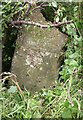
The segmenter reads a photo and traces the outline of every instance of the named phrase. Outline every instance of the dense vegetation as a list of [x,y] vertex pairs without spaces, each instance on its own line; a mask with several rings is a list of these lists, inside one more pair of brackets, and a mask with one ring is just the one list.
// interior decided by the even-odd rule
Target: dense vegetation
[[[64,47],[65,48],[64,61],[63,65],[61,66],[60,73],[60,78],[56,81],[55,82],[55,88],[52,89],[54,90],[47,89],[49,90],[44,89],[34,95],[33,95],[27,90],[21,91],[21,90],[18,85],[16,80],[16,76],[11,73],[8,73],[8,75],[2,79],[1,78],[2,82],[0,84],[0,117],[3,118],[54,118],[71,118],[75,119],[83,117],[83,108],[82,104],[83,104],[82,82],[83,76],[82,77],[83,71],[82,72],[83,66],[83,62],[82,53],[83,47],[82,49],[83,41],[82,34],[81,32],[83,28],[83,22],[81,17],[83,8],[81,7],[83,3],[58,3],[54,2],[52,2],[52,7],[56,10],[57,14],[56,16],[51,16],[49,20],[52,18],[52,22],[55,21],[56,23],[61,22],[65,22],[69,20],[73,20],[73,22],[69,24],[64,24],[63,26],[59,27],[59,31],[60,30],[68,35],[68,41]],[[8,2],[7,3],[3,3],[2,2],[0,16],[2,13],[2,20],[0,21],[2,26],[0,26],[2,29],[2,34],[0,31],[0,37],[4,37],[5,31],[9,28],[11,23],[14,19],[16,20],[19,18],[25,19],[25,11],[28,6],[27,5],[20,2],[16,3]],[[9,78],[13,83],[15,84],[8,89],[7,90],[4,86],[4,81]],[[14,35],[18,33],[17,32],[19,28],[19,26],[12,26],[12,28],[15,32],[14,31]],[[50,4],[47,5],[49,6],[45,9],[48,11],[50,10]],[[5,61],[12,59],[8,56]],[[70,5],[67,7],[65,6]]]

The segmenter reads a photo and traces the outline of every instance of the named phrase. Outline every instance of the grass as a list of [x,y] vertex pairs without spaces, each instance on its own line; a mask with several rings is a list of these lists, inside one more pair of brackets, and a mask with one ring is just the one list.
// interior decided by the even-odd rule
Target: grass
[[[67,49],[65,52],[64,59],[64,63],[61,67],[62,70],[60,72],[60,79],[55,82],[55,88],[51,89],[53,90],[47,89],[43,89],[38,93],[36,93],[33,95],[27,90],[22,91],[17,82],[16,77],[14,74],[10,73],[5,73],[6,75],[6,77],[2,79],[1,78],[0,87],[0,118],[44,118],[70,118],[74,119],[83,118],[83,93],[82,89],[83,80],[82,82],[83,76],[82,77],[83,71],[82,72],[83,67],[83,63],[82,52],[83,48],[82,47],[83,43],[81,34],[78,29],[81,25],[79,20],[77,20],[77,23],[72,23],[67,25],[62,28],[63,32],[65,32],[69,35],[69,39],[66,45]],[[9,90],[2,86],[4,86],[4,82],[7,78],[13,82],[13,86],[10,86]],[[6,14],[3,18],[4,27],[6,22],[5,21],[9,22],[7,18],[12,18],[13,13],[12,11],[10,16],[8,11],[7,16]],[[8,3],[3,10],[3,13],[7,12],[9,9],[11,12],[11,8],[13,11],[13,5],[12,7],[10,3]],[[17,4],[16,9],[18,12],[18,6]],[[77,19],[79,18],[74,18]],[[5,27],[4,28],[5,31]],[[78,35],[77,33],[78,31]]]
[[[81,106],[82,102],[81,88],[80,87],[82,83],[82,81],[77,82],[73,84],[72,84],[69,80],[64,83],[62,83],[56,82],[56,87],[52,90],[45,90],[45,89],[40,92],[35,94],[36,95],[31,95],[27,90],[23,91],[22,92],[23,96],[20,94],[20,90],[19,92],[13,85],[10,90],[5,90],[2,86],[2,82],[0,85],[1,85],[0,88],[1,92],[0,90],[0,109],[1,117],[4,118],[38,118],[44,117],[47,118],[60,118],[58,117],[67,118],[77,118],[82,117],[82,110]],[[71,80],[72,82],[72,78],[71,76]]]

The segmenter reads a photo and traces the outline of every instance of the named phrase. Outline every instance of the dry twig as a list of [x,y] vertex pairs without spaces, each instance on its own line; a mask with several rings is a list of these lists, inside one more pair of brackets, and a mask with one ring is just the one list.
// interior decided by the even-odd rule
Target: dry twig
[[4,72],[1,74],[0,75],[1,78],[3,75],[6,75],[4,78],[0,79],[0,82],[3,82],[4,84],[5,80],[9,79],[7,80],[10,80],[15,84],[21,95],[23,98],[24,95],[17,81],[16,76],[15,74],[8,72]]
[[19,25],[25,24],[28,25],[32,25],[42,28],[47,28],[52,27],[50,28],[54,27],[58,27],[65,24],[69,24],[73,22],[73,20],[68,21],[64,22],[60,22],[53,24],[49,24],[45,25],[31,21],[26,21],[22,20],[18,21],[20,20],[16,21],[12,21],[12,24],[11,22],[10,26]]

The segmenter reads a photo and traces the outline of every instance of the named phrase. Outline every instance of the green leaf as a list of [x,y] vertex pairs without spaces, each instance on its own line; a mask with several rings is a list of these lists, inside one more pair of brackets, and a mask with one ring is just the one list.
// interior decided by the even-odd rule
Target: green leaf
[[57,17],[56,20],[56,22],[59,22],[59,17]]
[[67,99],[64,104],[65,107],[69,107],[69,103]]
[[30,101],[31,105],[30,103],[31,108],[36,108],[38,105],[38,101],[34,100],[36,99],[31,99]]
[[32,116],[32,115],[31,111],[27,111],[25,115],[24,114],[24,118],[31,118]]
[[33,115],[33,118],[41,118],[41,114],[38,109]]
[[72,118],[72,115],[70,109],[69,110],[68,108],[64,110],[62,114],[62,118]]
[[11,57],[8,57],[8,60],[11,60]]
[[70,61],[69,65],[75,67],[73,66],[78,66],[78,65],[77,61],[73,60],[71,60],[71,63]]
[[15,93],[17,91],[17,87],[15,86],[11,86],[8,90],[9,93]]
[[65,27],[63,27],[62,30],[64,33],[66,31]]
[[51,27],[50,26],[49,24],[48,27],[49,31]]

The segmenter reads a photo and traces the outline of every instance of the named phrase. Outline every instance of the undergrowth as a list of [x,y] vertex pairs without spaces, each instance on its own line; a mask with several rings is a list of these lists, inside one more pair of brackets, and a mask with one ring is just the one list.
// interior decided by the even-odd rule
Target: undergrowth
[[[58,82],[60,81],[55,82],[55,88],[52,90],[49,89],[49,90],[44,89],[34,95],[31,95],[25,88],[25,91],[23,91],[23,96],[21,96],[20,91],[15,88],[15,86],[11,86],[10,89],[4,91],[2,86],[0,86],[0,104],[1,117],[14,118],[39,118],[43,117],[48,118],[72,118],[74,119],[83,117],[82,104],[83,104],[82,97],[82,75],[81,55],[82,43],[82,37],[77,35],[73,36],[72,35],[69,39],[69,41],[67,44],[67,50],[65,53],[65,57],[64,64],[62,67],[62,71],[60,72],[61,78],[60,76],[60,80],[62,79],[65,81],[63,82]],[[2,85],[1,83],[0,85]]]
[[[81,34],[78,29],[78,22],[79,21],[72,23],[62,28],[63,31],[67,31],[65,32],[69,35],[67,44],[66,45],[67,49],[65,52],[64,58],[64,63],[61,67],[62,70],[60,72],[60,79],[55,82],[55,88],[51,89],[53,90],[47,89],[42,89],[39,93],[35,93],[35,95],[32,95],[28,90],[20,91],[20,89],[17,83],[13,81],[15,84],[8,89],[7,90],[4,86],[3,88],[3,82],[0,83],[0,118],[71,118],[76,120],[78,118],[83,118],[83,102],[82,81],[83,75],[82,77],[83,70],[82,72],[83,66],[83,64],[82,59],[83,61],[82,55],[82,51],[83,39]],[[0,79],[3,81],[4,81],[4,79]]]

